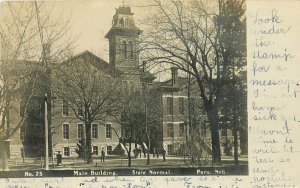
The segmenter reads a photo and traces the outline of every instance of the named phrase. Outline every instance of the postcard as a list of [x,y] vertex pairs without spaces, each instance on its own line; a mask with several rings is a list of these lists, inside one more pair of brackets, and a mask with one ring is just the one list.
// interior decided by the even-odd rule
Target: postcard
[[111,0],[93,0],[85,1],[1,1],[0,121],[0,168],[0,183],[6,187],[129,187],[211,187],[223,188],[236,187],[300,187],[297,177],[299,166],[299,129],[300,82],[298,61],[300,24],[299,1],[191,0],[165,1],[157,0]]

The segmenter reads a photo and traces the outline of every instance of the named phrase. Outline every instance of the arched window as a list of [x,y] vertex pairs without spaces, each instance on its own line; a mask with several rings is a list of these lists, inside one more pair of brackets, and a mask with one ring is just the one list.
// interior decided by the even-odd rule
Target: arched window
[[124,20],[124,27],[128,27],[129,25],[129,21],[127,17],[125,17]]
[[120,19],[120,25],[123,26],[124,26],[124,20],[122,19]]
[[123,48],[123,53],[124,59],[127,59],[127,46],[126,41],[124,41],[122,42]]
[[130,52],[129,50],[130,59],[134,59],[134,54],[133,56],[134,51],[133,53],[134,47],[133,49],[133,44],[130,40],[129,44],[129,48]]

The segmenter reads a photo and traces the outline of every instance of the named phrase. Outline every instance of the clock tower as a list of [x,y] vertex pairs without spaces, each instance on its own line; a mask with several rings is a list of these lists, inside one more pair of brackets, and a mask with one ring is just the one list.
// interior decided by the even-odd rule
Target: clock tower
[[138,37],[142,32],[135,24],[133,15],[135,14],[131,12],[131,7],[127,6],[123,4],[123,5],[116,9],[116,13],[113,17],[112,26],[108,32],[105,37],[109,40],[109,61],[112,66],[120,70],[126,74],[130,74],[130,72],[134,72],[139,70],[139,58]]

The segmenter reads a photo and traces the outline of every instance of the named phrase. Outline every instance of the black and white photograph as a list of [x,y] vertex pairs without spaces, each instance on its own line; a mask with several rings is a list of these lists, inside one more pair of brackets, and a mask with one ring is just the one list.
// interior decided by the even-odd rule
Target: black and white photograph
[[5,1],[1,3],[0,30],[0,159],[0,178],[106,176],[219,176],[248,175],[247,64],[246,19],[246,0],[97,0],[92,1]]

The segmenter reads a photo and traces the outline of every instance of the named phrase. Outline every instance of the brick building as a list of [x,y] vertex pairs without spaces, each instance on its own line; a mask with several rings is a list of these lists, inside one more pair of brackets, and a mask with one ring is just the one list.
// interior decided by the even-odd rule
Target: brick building
[[160,150],[165,149],[167,155],[174,155],[178,153],[183,144],[187,143],[188,139],[190,135],[190,124],[195,124],[201,122],[196,122],[196,117],[192,116],[197,113],[200,115],[204,113],[201,110],[201,108],[196,109],[196,102],[200,106],[201,100],[196,99],[193,91],[193,96],[189,95],[188,90],[188,78],[184,77],[179,77],[177,68],[171,67],[171,79],[167,80],[163,82],[154,82],[149,88],[150,98],[150,105],[154,105],[156,109],[156,112],[160,114],[159,129],[155,135],[154,143],[152,145]]
[[[203,123],[205,116],[204,112],[199,108],[195,112],[195,106],[201,106],[201,101],[193,97],[188,98],[187,82],[187,78],[178,77],[178,70],[172,67],[172,78],[164,82],[153,82],[154,76],[140,67],[138,47],[138,38],[142,31],[135,24],[133,15],[131,8],[123,5],[116,9],[111,28],[105,36],[109,42],[109,63],[88,51],[73,56],[72,60],[77,59],[82,61],[84,66],[91,66],[108,74],[120,73],[120,78],[124,89],[129,93],[140,92],[145,89],[143,85],[145,82],[153,84],[146,89],[149,90],[149,100],[161,118],[158,121],[157,129],[151,131],[151,144],[150,151],[152,152],[154,148],[165,149],[168,155],[176,154],[186,142],[190,134],[190,128],[191,124],[196,124]],[[31,101],[28,109],[22,109],[22,101],[20,101],[20,108],[14,109],[10,119],[17,122],[21,118],[26,116],[26,120],[18,133],[14,135],[10,144],[10,157],[21,157],[23,154],[27,157],[37,157],[42,156],[45,146],[45,115],[44,117],[45,104],[44,99],[45,93],[49,96],[53,97],[51,90],[51,78],[54,79],[51,72],[44,72],[45,76],[42,75],[38,82],[39,87]],[[49,145],[50,151],[56,153],[60,151],[64,157],[77,157],[76,149],[78,141],[82,138],[82,132],[84,129],[84,123],[75,116],[74,111],[69,106],[67,101],[57,96],[54,96],[48,106],[49,118]],[[96,121],[91,124],[92,149],[95,155],[100,155],[100,151],[103,147],[107,154],[110,154],[119,143],[119,137],[125,134],[119,122],[114,119],[109,117],[102,121]],[[204,127],[201,131],[202,136],[209,142],[210,134],[208,129]],[[35,67],[38,69],[40,65]]]
[[[135,25],[133,15],[131,8],[123,5],[119,7],[113,17],[113,21],[111,29],[108,32],[105,37],[109,40],[109,64],[100,58],[87,51],[74,57],[81,58],[85,56],[89,56],[88,61],[84,64],[89,64],[96,67],[101,71],[105,70],[107,74],[119,74],[120,80],[125,90],[129,93],[140,89],[140,76],[141,74],[139,66],[139,56],[137,48],[137,41],[141,31]],[[55,114],[53,117],[53,124],[55,128],[52,138],[53,142],[53,148],[54,152],[61,151],[65,157],[70,156],[77,156],[75,150],[77,147],[78,140],[81,139],[81,133],[84,129],[84,123],[75,118],[73,112],[68,108],[68,104],[62,99],[53,101],[55,108]],[[119,143],[119,137],[123,135],[120,123],[113,118],[108,118],[103,122],[93,122],[91,126],[92,148],[94,156],[100,155],[100,151],[103,147],[107,155],[110,154]]]
[[[77,156],[75,151],[77,144],[85,125],[75,116],[74,111],[69,107],[68,102],[63,99],[53,95],[51,91],[51,80],[56,78],[50,72],[43,76],[44,72],[41,70],[41,79],[37,82],[38,88],[34,94],[27,109],[22,109],[22,102],[26,96],[26,92],[20,99],[20,108],[14,109],[11,118],[17,122],[20,117],[25,117],[24,125],[21,128],[13,137],[10,143],[10,157],[21,157],[23,153],[27,157],[37,157],[43,154],[45,142],[45,123],[44,110],[45,106],[44,99],[45,94],[52,97],[51,102],[48,106],[49,138],[49,144],[54,153],[61,152],[64,157],[72,157]],[[141,71],[139,67],[138,38],[142,31],[135,25],[133,15],[130,7],[123,5],[116,9],[116,13],[113,17],[113,21],[112,26],[105,37],[109,40],[109,63],[98,57],[88,51],[78,54],[65,61],[67,62],[74,59],[85,62],[81,66],[92,66],[108,74],[119,74],[123,86],[126,91],[130,93],[139,90],[141,87],[140,83]],[[110,154],[114,147],[118,145],[119,141],[117,133],[120,137],[122,133],[120,124],[113,118],[108,118],[103,122],[93,122],[91,127],[92,143],[92,148],[96,156],[103,147],[107,154]],[[31,62],[38,68],[44,69],[43,65],[39,65],[35,62]],[[26,83],[25,85],[29,87],[30,83]],[[19,118],[14,117],[15,115]]]
[[[161,82],[154,82],[149,88],[149,96],[150,100],[149,104],[154,106],[156,112],[160,114],[159,129],[153,135],[152,146],[157,148],[161,151],[162,147],[165,150],[167,155],[183,155],[183,150],[188,144],[192,143],[194,150],[205,150],[206,154],[211,154],[211,133],[210,131],[206,113],[203,106],[196,83],[186,77],[182,77],[178,76],[178,69],[172,66],[171,71],[171,79]],[[230,140],[233,144],[233,134],[231,129],[221,127],[219,131],[221,146],[221,153],[224,155],[226,140]],[[229,122],[224,122],[224,114],[225,108],[221,108],[219,112],[222,115],[218,123],[222,126]],[[196,139],[191,142],[192,133],[195,139],[195,134],[197,134]],[[152,147],[150,151],[154,151]]]

